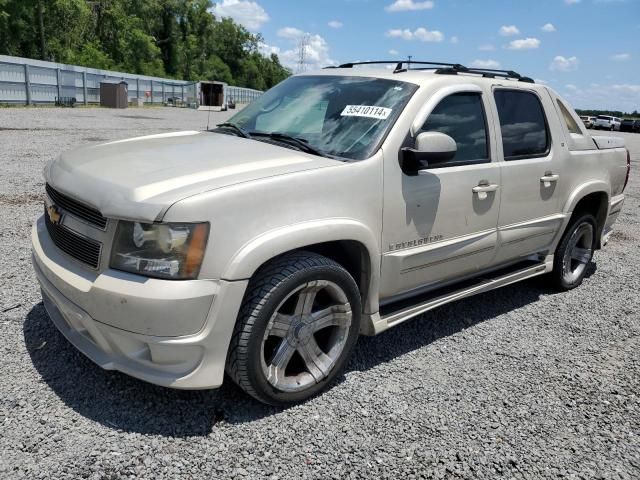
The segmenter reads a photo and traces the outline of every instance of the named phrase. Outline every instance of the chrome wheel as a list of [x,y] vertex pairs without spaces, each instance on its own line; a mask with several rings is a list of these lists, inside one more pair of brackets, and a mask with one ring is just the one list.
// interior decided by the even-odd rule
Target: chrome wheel
[[316,280],[301,285],[290,293],[278,306],[267,325],[261,347],[261,360],[263,373],[268,382],[277,389],[286,392],[298,392],[316,384],[328,376],[345,349],[352,320],[352,309],[345,293],[336,283],[323,280]]
[[563,259],[563,280],[569,284],[573,284],[584,274],[585,270],[593,255],[594,232],[592,224],[587,223],[581,223],[574,231],[569,239]]

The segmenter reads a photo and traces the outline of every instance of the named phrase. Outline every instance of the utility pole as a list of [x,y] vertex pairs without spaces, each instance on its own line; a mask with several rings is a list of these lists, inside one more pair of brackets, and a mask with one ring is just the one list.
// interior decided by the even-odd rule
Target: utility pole
[[408,55],[408,70],[412,69],[411,68],[411,64],[412,56],[410,55]]
[[306,71],[306,51],[309,46],[310,42],[310,35],[306,32],[300,39],[298,45],[298,57],[297,72],[300,73]]

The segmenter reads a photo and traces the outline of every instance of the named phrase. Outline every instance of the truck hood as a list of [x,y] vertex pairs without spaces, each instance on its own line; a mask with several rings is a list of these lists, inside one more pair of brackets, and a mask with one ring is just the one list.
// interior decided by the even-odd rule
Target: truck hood
[[189,196],[219,188],[258,179],[336,165],[341,162],[258,141],[222,134],[207,132],[185,131],[134,138],[87,146],[64,153],[45,167],[45,180],[54,188],[67,195],[96,208],[106,217],[121,218],[152,222],[160,219],[172,204]]

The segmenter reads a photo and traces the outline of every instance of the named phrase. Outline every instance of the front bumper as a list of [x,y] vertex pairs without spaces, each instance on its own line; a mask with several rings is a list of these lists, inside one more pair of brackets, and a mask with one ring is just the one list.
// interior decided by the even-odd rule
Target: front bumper
[[65,337],[79,350],[102,368],[119,371],[148,382],[172,388],[195,389],[215,388],[222,384],[227,350],[239,308],[247,285],[247,281],[232,282],[203,280],[188,282],[150,279],[108,270],[100,273],[89,271],[77,262],[63,255],[51,242],[41,217],[32,229],[32,259],[35,272],[42,289],[44,305],[52,321]]

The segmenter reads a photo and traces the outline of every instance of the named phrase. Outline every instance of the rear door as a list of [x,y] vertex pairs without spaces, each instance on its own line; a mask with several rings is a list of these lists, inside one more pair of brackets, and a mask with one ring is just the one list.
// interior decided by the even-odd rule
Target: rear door
[[[501,206],[498,223],[499,247],[496,258],[496,264],[518,260],[538,252],[546,252],[562,224],[560,199],[561,185],[565,173],[562,169],[562,148],[566,148],[563,137],[550,133],[559,131],[558,119],[554,112],[550,97],[535,90],[513,89],[498,86],[493,89],[493,102],[500,127],[497,131],[499,152],[502,162]],[[548,116],[545,111],[554,113]]]

